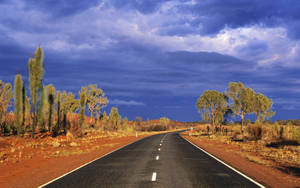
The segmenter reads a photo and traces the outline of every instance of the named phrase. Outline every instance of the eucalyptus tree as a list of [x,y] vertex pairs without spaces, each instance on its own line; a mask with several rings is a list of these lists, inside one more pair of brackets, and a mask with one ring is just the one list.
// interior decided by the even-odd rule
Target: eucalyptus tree
[[12,100],[13,96],[12,87],[10,83],[8,83],[2,82],[0,79],[0,127],[3,133],[4,133],[4,130],[6,122],[6,116],[7,110],[12,104]]
[[108,121],[107,123],[108,119],[107,114],[105,110],[101,117],[101,121],[102,129],[104,130],[108,130]]
[[96,112],[100,112],[100,110],[106,106],[108,102],[107,98],[103,92],[102,89],[98,88],[97,85],[89,85],[86,89],[87,93],[86,97],[87,97],[86,101],[88,108],[90,112],[90,124],[94,119],[94,113]]
[[254,101],[254,106],[253,113],[255,113],[257,118],[257,123],[258,123],[266,119],[266,118],[270,118],[276,113],[271,110],[273,103],[273,101],[264,95],[260,93],[256,93],[255,97],[253,103]]
[[128,126],[128,118],[127,117],[123,118],[123,122],[122,120],[123,126],[124,131]]
[[255,92],[250,88],[245,88],[243,84],[240,82],[230,82],[228,86],[228,88],[225,92],[226,95],[231,99],[232,99],[232,103],[230,106],[235,115],[240,116],[241,120],[241,130],[243,133],[243,130],[245,115],[249,113],[252,113],[254,108],[254,104],[253,102],[255,98]]
[[59,132],[60,128],[60,121],[61,123],[60,119],[61,120],[60,116],[61,114],[60,115],[61,111],[61,95],[60,91],[57,91],[56,94],[55,102],[56,106],[57,118],[56,126],[55,124],[53,131],[51,132],[53,132],[53,136],[57,136]]
[[75,97],[72,92],[66,93],[68,92],[64,91],[63,92],[61,96],[61,109],[63,116],[62,126],[65,134],[69,128],[68,126],[67,128],[67,114],[69,113],[73,113],[78,110],[79,106],[79,100],[75,99]]
[[84,123],[85,111],[85,109],[87,101],[87,89],[86,87],[82,87],[80,93],[79,91],[80,101],[80,127],[82,128]]
[[109,115],[109,121],[112,125],[111,129],[112,128],[114,130],[116,130],[120,128],[120,125],[121,117],[118,112],[118,108],[114,107],[112,107]]
[[169,122],[170,122],[169,118],[165,117],[161,117],[160,120],[160,124],[164,126],[168,126]]
[[34,57],[30,57],[28,62],[29,76],[30,86],[31,106],[32,104],[31,110],[33,122],[32,125],[32,137],[34,136],[34,132],[36,127],[37,121],[37,99],[39,92],[40,89],[42,85],[42,80],[44,72],[43,67],[43,52],[41,47],[38,47],[36,51],[35,52]]
[[23,108],[22,99],[22,94],[23,82],[22,78],[20,74],[17,74],[15,78],[14,87],[14,123],[17,130],[18,135],[23,134],[22,117],[23,113],[22,112]]
[[224,115],[225,111],[226,113],[228,100],[227,96],[220,92],[213,90],[206,90],[198,99],[196,105],[196,107],[201,114],[204,121],[209,121],[213,125],[220,125],[223,120]]

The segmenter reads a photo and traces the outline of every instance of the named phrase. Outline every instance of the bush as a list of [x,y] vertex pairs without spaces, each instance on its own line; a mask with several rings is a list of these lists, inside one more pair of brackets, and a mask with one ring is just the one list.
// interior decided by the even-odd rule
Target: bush
[[247,119],[245,122],[246,125],[250,125],[252,123],[250,119]]
[[276,124],[275,122],[272,126],[271,124],[272,133],[272,137],[276,139],[283,139],[284,131],[284,127],[280,125],[276,122]]
[[261,139],[262,137],[262,127],[259,125],[250,125],[248,126],[247,127],[247,131],[249,135],[251,140],[256,140],[256,141]]
[[294,140],[297,141],[299,144],[300,142],[300,127],[298,126],[299,127],[293,126],[292,130],[291,134],[292,132],[291,136],[293,141]]

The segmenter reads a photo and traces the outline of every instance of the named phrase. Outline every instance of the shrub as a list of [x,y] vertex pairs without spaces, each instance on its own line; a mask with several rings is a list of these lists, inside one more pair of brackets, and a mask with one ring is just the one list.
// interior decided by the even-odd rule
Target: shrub
[[262,137],[262,127],[259,125],[251,125],[247,126],[247,131],[250,137],[250,139],[255,140],[260,140]]
[[284,131],[284,127],[280,125],[276,122],[277,123],[272,124],[271,127],[272,137],[276,139],[283,139]]
[[252,123],[250,119],[247,119],[245,122],[246,125],[250,125]]
[[292,130],[291,134],[292,132],[291,136],[293,141],[294,140],[297,141],[299,144],[300,142],[300,129],[298,125],[298,127],[294,126],[293,126]]

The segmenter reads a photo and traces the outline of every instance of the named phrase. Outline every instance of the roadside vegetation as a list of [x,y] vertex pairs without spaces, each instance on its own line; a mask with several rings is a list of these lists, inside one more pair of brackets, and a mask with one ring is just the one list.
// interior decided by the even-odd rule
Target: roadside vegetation
[[[169,126],[170,120],[164,117],[154,124],[151,122],[144,123],[140,117],[135,121],[128,121],[127,117],[122,118],[116,107],[112,107],[108,115],[104,110],[109,101],[102,89],[95,84],[91,84],[87,86],[83,86],[77,94],[63,90],[57,90],[53,84],[44,85],[43,50],[39,46],[34,53],[34,56],[29,58],[28,64],[29,78],[29,85],[24,85],[24,78],[19,74],[16,75],[13,87],[10,83],[6,83],[0,80],[0,136],[6,136],[13,135],[26,136],[31,135],[32,138],[39,137],[39,134],[45,133],[53,137],[60,135],[72,134],[75,137],[82,137],[88,130],[113,131],[157,131],[168,130],[175,126]],[[8,112],[9,109],[14,109],[12,110]]]
[[69,92],[65,90],[57,90],[53,84],[44,85],[43,49],[38,47],[28,62],[28,78],[29,84],[25,86],[24,77],[18,73],[13,84],[4,82],[0,80],[0,163],[19,162],[37,155],[37,152],[48,158],[76,154],[86,153],[101,147],[99,140],[133,136],[136,137],[155,133],[147,133],[153,131],[160,132],[185,127],[186,123],[174,122],[163,116],[160,120],[154,120],[142,121],[142,117],[137,117],[136,121],[129,121],[127,117],[122,117],[119,113],[117,107],[112,107],[108,115],[104,110],[109,101],[103,90],[94,84],[81,87],[81,90],[76,93]]
[[[272,110],[273,101],[261,93],[256,93],[253,89],[246,87],[240,82],[230,82],[224,93],[213,90],[207,90],[199,97],[196,103],[196,107],[200,113],[204,122],[198,124],[194,130],[189,134],[195,138],[207,141],[211,140],[228,144],[228,148],[224,148],[224,150],[232,148],[239,148],[231,151],[240,155],[253,162],[264,165],[273,167],[294,175],[299,176],[300,162],[300,120],[281,120],[273,122],[267,120],[275,114]],[[245,117],[250,114],[254,114],[256,117],[255,123]],[[239,121],[232,122],[236,116]]]

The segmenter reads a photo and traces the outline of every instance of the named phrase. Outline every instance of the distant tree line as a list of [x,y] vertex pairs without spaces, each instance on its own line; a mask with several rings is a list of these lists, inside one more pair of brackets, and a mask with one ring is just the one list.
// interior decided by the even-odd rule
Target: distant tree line
[[215,126],[220,126],[228,116],[239,116],[241,120],[241,129],[242,133],[245,120],[245,116],[248,114],[256,114],[256,124],[272,117],[276,113],[271,110],[273,103],[271,99],[260,93],[255,92],[252,88],[246,87],[240,82],[229,82],[228,87],[224,93],[214,90],[207,90],[197,99],[196,107],[201,114],[203,120],[208,122]]
[[[80,88],[82,89],[78,93],[78,100],[72,92],[62,91],[58,90],[51,84],[45,86],[43,82],[44,71],[43,64],[43,51],[41,47],[38,47],[35,52],[33,57],[30,57],[28,62],[29,80],[29,93],[25,92],[27,91],[22,76],[18,73],[15,78],[14,87],[9,83],[5,83],[0,80],[0,134],[11,133],[21,135],[30,131],[33,138],[36,132],[48,132],[55,136],[59,134],[66,134],[66,132],[72,128],[71,125],[81,130],[88,127],[94,127],[99,124],[103,130],[114,130],[125,129],[128,124],[128,120],[126,117],[122,120],[117,108],[113,107],[108,117],[106,112],[102,113],[102,109],[107,106],[108,100],[103,91],[95,85],[90,85]],[[7,110],[14,104],[14,113],[10,114],[7,114]],[[89,120],[86,124],[86,115],[85,117],[86,107],[90,114]],[[79,118],[76,113],[79,112]]]

